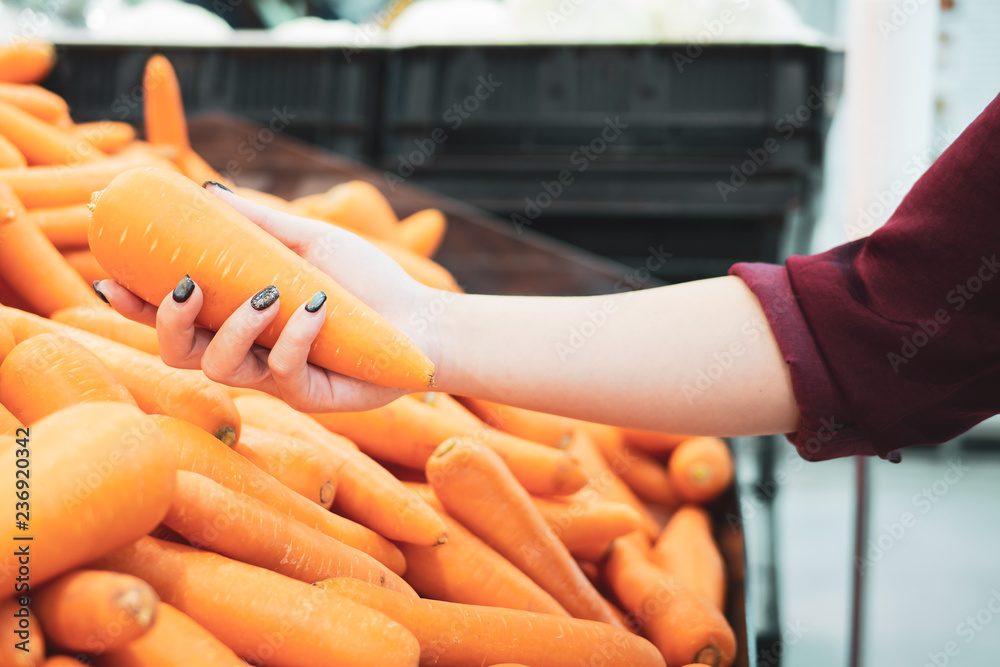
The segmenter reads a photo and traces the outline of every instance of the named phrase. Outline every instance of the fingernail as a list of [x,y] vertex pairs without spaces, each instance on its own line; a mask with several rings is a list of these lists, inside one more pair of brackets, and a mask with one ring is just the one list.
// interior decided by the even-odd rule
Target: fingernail
[[202,187],[205,188],[210,185],[215,186],[224,190],[228,192],[233,193],[233,191],[224,185],[218,182],[210,180],[204,182]]
[[193,292],[195,285],[189,275],[185,275],[177,285],[173,291],[172,296],[173,300],[177,303],[184,303],[189,299]]
[[263,311],[272,305],[279,298],[279,291],[274,285],[270,285],[256,294],[251,300],[251,304],[252,308],[258,311]]
[[100,281],[94,280],[92,285],[95,292],[104,303],[110,305],[110,303],[106,296],[102,293],[98,287]]
[[305,305],[305,310],[310,313],[315,313],[320,309],[327,299],[327,295],[322,291],[317,291]]

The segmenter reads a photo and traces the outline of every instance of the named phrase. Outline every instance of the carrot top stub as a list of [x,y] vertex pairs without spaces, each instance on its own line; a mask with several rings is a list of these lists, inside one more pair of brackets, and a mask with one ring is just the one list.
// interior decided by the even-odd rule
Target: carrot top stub
[[187,273],[202,289],[205,299],[197,324],[215,331],[246,300],[267,285],[274,285],[280,293],[279,312],[273,324],[257,338],[257,343],[271,348],[292,313],[320,290],[327,294],[325,323],[310,352],[309,361],[332,371],[381,385],[422,390],[432,385],[434,366],[415,344],[388,321],[325,274],[229,206],[180,174],[154,168],[137,168],[118,175],[92,202],[88,241],[98,263],[118,282],[150,303],[158,304]]

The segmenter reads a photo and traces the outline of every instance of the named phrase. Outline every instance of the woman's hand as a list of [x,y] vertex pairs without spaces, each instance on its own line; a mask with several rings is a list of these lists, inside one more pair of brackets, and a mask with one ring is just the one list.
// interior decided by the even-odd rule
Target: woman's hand
[[[173,368],[202,369],[210,379],[232,386],[255,388],[279,397],[297,409],[310,412],[353,411],[375,408],[405,394],[405,390],[383,387],[328,371],[307,362],[309,350],[323,323],[326,306],[321,295],[299,306],[270,350],[253,342],[271,324],[278,311],[273,292],[264,291],[245,301],[215,333],[194,324],[205,300],[201,288],[186,278],[155,307],[109,279],[95,285],[116,311],[133,320],[156,327],[162,360]],[[323,271],[410,337],[437,365],[439,345],[431,327],[414,327],[411,323],[419,320],[415,315],[435,297],[436,292],[412,279],[400,266],[362,238],[328,223],[302,218],[255,204],[215,185],[208,185],[208,190],[284,243],[288,247]],[[310,312],[319,303],[318,311]]]

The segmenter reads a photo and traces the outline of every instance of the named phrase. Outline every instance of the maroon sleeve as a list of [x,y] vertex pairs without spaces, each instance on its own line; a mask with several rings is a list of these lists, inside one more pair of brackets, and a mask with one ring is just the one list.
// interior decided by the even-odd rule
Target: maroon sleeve
[[935,163],[913,187],[887,223],[870,236],[814,256],[791,256],[784,267],[762,264],[736,264],[729,272],[743,279],[759,299],[791,371],[793,389],[803,417],[799,432],[787,435],[806,459],[821,460],[855,454],[874,454],[897,461],[900,447],[944,442],[1000,411],[1000,174],[1000,100],[999,96]]

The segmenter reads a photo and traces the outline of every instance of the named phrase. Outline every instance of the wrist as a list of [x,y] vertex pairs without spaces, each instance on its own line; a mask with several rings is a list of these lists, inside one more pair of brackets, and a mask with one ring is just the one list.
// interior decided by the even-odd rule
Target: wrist
[[450,392],[454,384],[456,366],[454,362],[456,342],[460,337],[457,331],[459,319],[456,314],[460,301],[467,298],[465,294],[436,289],[428,288],[420,291],[407,324],[407,328],[416,344],[421,348],[434,365],[434,383],[432,388],[436,391]]

